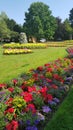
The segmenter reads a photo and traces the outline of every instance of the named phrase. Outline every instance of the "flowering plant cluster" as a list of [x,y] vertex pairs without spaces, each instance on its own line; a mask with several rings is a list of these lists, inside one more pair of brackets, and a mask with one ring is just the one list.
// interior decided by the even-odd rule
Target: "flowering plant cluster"
[[65,47],[68,46],[64,43],[66,42],[50,42],[52,43],[48,43],[48,47]]
[[32,53],[32,50],[28,49],[5,49],[3,52],[3,54],[7,55],[14,54],[23,54]]
[[73,57],[73,46],[69,47],[65,50],[68,52],[69,56],[69,57]]
[[5,44],[4,43],[3,48],[9,48],[16,49],[14,48],[18,49],[16,48],[20,49],[24,49],[25,48],[30,49],[34,49],[41,48],[39,49],[43,48],[46,48],[47,46],[47,44],[43,43],[27,43],[23,44],[15,43],[11,43],[9,44]]
[[[3,97],[4,95],[6,90],[9,91],[8,97],[4,101],[4,102],[6,106],[3,113],[4,115],[4,119],[6,123],[5,129],[8,130],[38,130],[39,128],[39,124],[41,125],[42,120],[43,122],[44,123],[57,108],[57,107],[69,90],[69,85],[72,79],[72,78],[69,74],[69,70],[72,69],[73,69],[73,60],[65,58],[63,59],[59,59],[53,62],[45,64],[44,66],[39,66],[35,71],[34,69],[30,70],[31,77],[25,79],[25,76],[21,77],[22,81],[19,85],[19,80],[17,79],[12,80],[12,84],[0,84],[0,89],[2,93],[4,90]],[[2,102],[2,97],[1,100]]]

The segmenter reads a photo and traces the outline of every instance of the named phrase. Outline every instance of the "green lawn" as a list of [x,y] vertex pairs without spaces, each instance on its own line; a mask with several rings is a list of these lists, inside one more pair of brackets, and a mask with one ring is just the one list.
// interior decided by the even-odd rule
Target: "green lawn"
[[29,71],[29,69],[35,68],[39,66],[44,65],[44,64],[50,62],[48,61],[52,61],[60,57],[64,57],[67,53],[66,54],[65,48],[61,47],[63,48],[57,48],[53,47],[55,48],[40,49],[33,50],[33,53],[29,54],[12,55],[3,55],[2,52],[2,50],[3,52],[2,47],[0,47],[0,83],[3,82],[5,82],[17,77],[21,74]]

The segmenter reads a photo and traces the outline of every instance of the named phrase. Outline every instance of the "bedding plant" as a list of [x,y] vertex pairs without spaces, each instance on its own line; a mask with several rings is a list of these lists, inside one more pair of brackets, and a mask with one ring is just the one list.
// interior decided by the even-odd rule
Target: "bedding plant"
[[0,123],[0,130],[43,130],[46,123],[49,121],[53,114],[57,109],[59,105],[67,94],[70,88],[70,84],[72,80],[72,77],[70,71],[71,70],[73,69],[73,60],[71,59],[63,58],[65,59],[57,59],[56,61],[48,63],[43,66],[40,66],[35,69],[37,70],[31,69],[29,72],[29,76],[23,75],[19,78],[17,79],[13,79],[10,83],[4,84],[0,84],[0,107],[1,111],[0,122],[2,121],[4,123]]

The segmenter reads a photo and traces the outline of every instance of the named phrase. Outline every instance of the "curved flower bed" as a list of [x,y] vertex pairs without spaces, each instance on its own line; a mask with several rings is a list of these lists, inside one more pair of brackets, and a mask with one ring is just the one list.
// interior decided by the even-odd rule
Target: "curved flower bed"
[[5,49],[3,52],[4,55],[17,54],[23,54],[32,53],[32,50],[28,49]]
[[9,44],[5,44],[4,43],[3,48],[10,48],[15,49],[16,48],[21,49],[25,48],[30,49],[35,49],[39,48],[37,49],[47,48],[47,44],[41,43],[29,43],[23,44],[15,43],[11,43]]
[[[73,68],[73,60],[68,59],[64,58],[65,59],[59,59],[51,63],[45,64],[44,66],[40,66],[35,70],[30,70],[29,76],[25,75],[21,75],[23,76],[19,79],[13,79],[12,82],[11,82],[7,84],[0,84],[0,99],[1,103],[0,104],[2,118],[0,116],[2,123],[0,121],[0,128],[5,128],[5,130],[43,130],[42,124],[43,124],[49,120],[52,114],[58,107],[58,106],[63,99],[66,95],[69,90],[69,86],[72,80],[72,78],[70,75],[70,74],[69,70]],[[3,126],[2,124],[3,122]]]

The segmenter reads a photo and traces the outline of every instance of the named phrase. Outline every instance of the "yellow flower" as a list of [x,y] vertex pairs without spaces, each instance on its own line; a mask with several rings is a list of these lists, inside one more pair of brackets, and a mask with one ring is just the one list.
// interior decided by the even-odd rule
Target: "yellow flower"
[[17,105],[19,108],[23,106],[20,104]]

